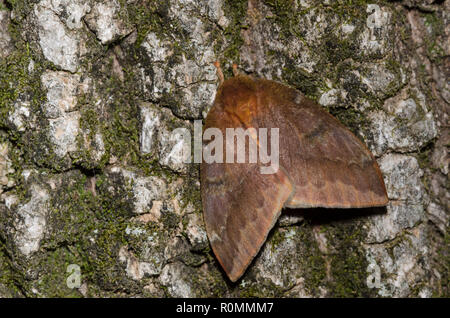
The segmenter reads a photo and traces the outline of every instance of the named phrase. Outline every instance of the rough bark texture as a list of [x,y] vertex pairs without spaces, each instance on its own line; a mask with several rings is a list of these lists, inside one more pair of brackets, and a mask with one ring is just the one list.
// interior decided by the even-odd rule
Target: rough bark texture
[[[414,297],[449,296],[449,115],[449,1],[409,1],[219,0],[177,0],[165,1],[123,0],[104,1],[84,0],[0,0],[0,297],[85,296],[167,296],[180,297],[237,296],[316,297],[321,296]],[[204,118],[213,101],[218,82],[212,61],[221,60],[226,76],[231,76],[231,63],[236,62],[247,73],[289,84],[316,100],[370,146],[384,174],[390,201],[387,209],[285,211],[245,276],[235,284],[229,282],[212,254],[204,229],[199,192],[198,164],[183,164],[181,150],[188,146],[170,135],[171,130],[182,126],[193,130],[193,120]],[[80,285],[73,278],[70,263],[80,266]]]

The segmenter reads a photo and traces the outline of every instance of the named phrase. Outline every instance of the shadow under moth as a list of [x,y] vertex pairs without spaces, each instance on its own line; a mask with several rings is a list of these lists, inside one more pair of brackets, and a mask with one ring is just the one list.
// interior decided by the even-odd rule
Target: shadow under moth
[[[214,254],[231,281],[235,282],[241,277],[264,243],[270,231],[275,224],[283,208],[359,208],[385,206],[388,202],[387,194],[380,170],[372,154],[362,142],[333,116],[295,89],[274,81],[238,74],[236,65],[232,66],[235,76],[224,81],[220,66],[216,61],[220,83],[214,103],[205,120],[204,130],[217,127],[225,136],[227,128],[278,128],[279,136],[279,167],[275,173],[261,173],[261,166],[266,165],[259,160],[255,162],[215,162],[207,163],[203,160],[201,164],[201,190],[203,210],[207,233]],[[260,148],[259,140],[254,140]],[[224,144],[224,152],[228,151]]]

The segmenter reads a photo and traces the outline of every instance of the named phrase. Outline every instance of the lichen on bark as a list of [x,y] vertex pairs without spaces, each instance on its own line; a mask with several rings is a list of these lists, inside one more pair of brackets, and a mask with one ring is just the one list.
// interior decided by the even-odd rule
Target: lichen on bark
[[[186,1],[0,0],[0,297],[109,297],[132,296],[159,297],[432,297],[448,297],[449,262],[448,113],[450,98],[448,80],[449,2],[417,1],[216,0]],[[384,175],[390,201],[387,209],[335,210],[316,209],[285,211],[242,279],[233,285],[227,278],[211,251],[202,218],[198,164],[184,164],[182,151],[171,151],[187,147],[181,140],[168,136],[176,127],[193,131],[194,121],[204,119],[214,100],[218,79],[212,62],[220,60],[226,76],[231,76],[231,63],[238,63],[242,72],[279,81],[302,91],[334,115],[367,144],[376,157]],[[80,267],[80,284],[72,288],[68,281],[73,273],[67,270],[72,263]]]

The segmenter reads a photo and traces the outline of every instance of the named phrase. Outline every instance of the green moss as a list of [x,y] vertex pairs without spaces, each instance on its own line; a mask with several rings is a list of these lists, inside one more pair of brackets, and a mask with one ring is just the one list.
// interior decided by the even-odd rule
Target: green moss
[[[49,297],[82,297],[81,293],[76,289],[69,288],[67,284],[67,280],[71,274],[67,272],[68,266],[71,264],[79,265],[80,260],[67,249],[60,248],[56,250],[47,252],[45,257],[39,263],[40,273],[39,271],[37,282],[37,288],[40,294]],[[81,276],[81,281],[83,281],[83,276]]]
[[[99,127],[103,135],[106,153],[114,156],[122,162],[140,162],[139,147],[139,117],[138,102],[136,94],[136,88],[131,83],[131,79],[127,76],[126,81],[122,83],[119,79],[112,77],[106,80],[100,89],[102,90],[104,94],[113,96],[112,104],[108,105],[110,116],[109,120],[97,119],[90,119],[95,122],[87,125],[95,125],[98,120],[102,121]],[[96,112],[93,108],[91,111]]]
[[[308,222],[308,225],[295,226],[284,228],[275,227],[271,232],[265,244],[269,244],[272,253],[276,255],[281,271],[281,276],[276,278],[283,281],[283,287],[276,284],[269,279],[260,276],[254,277],[258,274],[252,269],[252,265],[237,286],[236,292],[239,297],[285,297],[292,287],[296,280],[302,278],[306,294],[316,296],[320,296],[320,287],[325,286],[327,272],[325,255],[319,250],[318,245],[314,237],[313,229]],[[296,242],[294,248],[286,247],[288,240]],[[293,277],[288,269],[293,269],[298,276]],[[288,249],[283,251],[278,254],[278,249]]]
[[322,42],[322,46],[320,50],[328,63],[336,64],[349,58],[355,57],[355,52],[357,52],[358,47],[358,43],[355,39],[351,37],[347,38],[341,38],[337,36],[330,32],[326,35]]
[[369,127],[369,121],[363,112],[357,110],[353,108],[332,108],[328,111],[334,116],[356,136],[361,139],[359,132],[363,131]]
[[[416,157],[417,161],[418,159],[419,167],[424,170],[429,169],[433,172],[437,170],[437,168],[433,167],[433,165],[431,161],[431,156],[434,150],[435,142],[435,140],[432,140],[429,142],[420,149]],[[427,188],[428,191],[429,189],[427,186],[427,177],[423,175],[422,179],[424,182],[424,184]]]
[[445,297],[448,298],[450,294],[450,236],[450,226],[447,226],[446,229],[443,240],[443,244],[438,248],[439,265],[442,266],[440,283],[441,297]]
[[333,244],[333,249],[337,252],[332,255],[330,265],[330,275],[332,278],[327,289],[332,297],[372,297],[376,295],[376,290],[368,288],[366,281],[367,279],[367,272],[368,262],[365,255],[365,251],[361,244],[365,239],[366,235],[362,227],[362,221],[351,220],[330,224],[327,228],[326,236]]
[[272,231],[268,239],[270,242],[272,252],[274,252],[281,243],[284,242],[285,238],[286,231],[282,229],[279,229]]
[[[24,276],[21,272],[15,270],[11,256],[8,252],[8,248],[5,244],[1,236],[0,237],[0,269],[1,267],[0,276],[0,295],[3,297],[24,297],[24,288],[23,288],[26,283]],[[7,294],[4,294],[1,289],[2,284],[7,290]],[[2,214],[0,211],[0,221],[3,222],[2,218]]]
[[[119,248],[127,243],[124,229],[128,226],[132,209],[130,205],[130,194],[125,185],[116,179],[106,179],[102,176],[99,176],[97,195],[88,190],[87,177],[76,170],[65,175],[60,187],[58,187],[51,200],[51,210],[49,214],[48,225],[53,229],[41,244],[43,249],[54,255],[55,269],[42,274],[41,280],[45,286],[49,286],[45,293],[55,296],[65,296],[66,289],[57,287],[66,284],[56,282],[62,280],[68,262],[80,265],[83,276],[83,280],[104,290],[113,290],[119,288],[125,288],[129,285],[124,272],[117,260]],[[47,268],[46,262],[38,264],[38,268]],[[117,192],[111,193],[110,189],[113,184]],[[70,260],[64,260],[67,256]]]
[[172,212],[166,210],[165,212],[164,210],[164,206],[163,209],[161,217],[162,222],[164,226],[164,228],[169,229],[173,229],[177,228],[178,224],[179,224],[180,220],[179,216]]
[[72,163],[73,165],[80,166],[84,169],[88,170],[101,169],[109,162],[109,153],[105,151],[100,160],[94,160],[93,149],[98,149],[99,146],[96,140],[96,134],[102,132],[102,126],[95,108],[89,105],[86,105],[81,108],[80,129],[84,132],[88,132],[87,137],[80,133],[77,137],[77,147],[78,151],[71,153]]
[[[29,74],[28,69],[30,61],[34,58],[28,45],[23,42],[16,43],[18,49],[12,52],[8,57],[0,60],[0,128],[6,129],[10,127],[7,120],[9,114],[13,109],[14,103],[19,99],[30,101],[30,106],[33,109],[37,109],[44,98],[40,84],[39,74],[36,75]],[[17,139],[18,135],[12,135],[13,138]],[[35,64],[35,68],[39,68],[39,65]],[[35,72],[39,73],[39,69]]]
[[337,87],[342,87],[346,91],[348,95],[347,99],[351,100],[356,102],[358,99],[363,98],[367,100],[372,103],[376,102],[376,99],[372,98],[368,93],[368,89],[367,85],[363,84],[360,79],[356,74],[352,72],[355,68],[355,67],[351,61],[344,61],[338,64],[334,69],[334,73],[330,75],[330,79],[334,82]]
[[273,15],[267,18],[271,20],[275,23],[281,28],[280,37],[281,40],[288,40],[290,36],[296,36],[301,37],[301,31],[298,24],[298,15],[301,14],[306,13],[306,11],[302,11],[296,10],[295,5],[296,7],[295,1],[291,0],[267,0],[263,3],[269,7],[273,14]]
[[431,13],[422,13],[422,17],[424,18],[424,23],[428,30],[430,36],[425,38],[424,40],[426,47],[428,57],[432,62],[436,63],[440,63],[445,57],[445,51],[441,44],[441,37],[444,36],[445,32],[444,18],[442,17],[440,12],[433,12]]
[[392,58],[386,60],[385,64],[388,71],[392,73],[395,77],[389,84],[384,93],[386,97],[384,98],[388,98],[393,96],[405,86],[408,81],[402,79],[403,75],[403,69],[398,61]]
[[268,279],[264,279],[263,281],[259,280],[258,282],[249,282],[240,285],[241,290],[237,293],[239,297],[252,298],[263,298],[267,297],[274,298],[278,298],[283,297],[284,291],[279,286],[275,285],[272,281]]
[[361,17],[361,7],[364,12],[368,4],[374,4],[385,5],[389,3],[384,0],[374,0],[376,1],[370,0],[339,0],[337,1],[333,1],[330,6],[334,11],[340,15],[352,16]]
[[36,3],[36,0],[5,0],[6,4],[15,12],[15,20],[20,22],[21,21],[27,16],[32,9],[33,7],[33,3]]
[[23,145],[26,151],[24,154],[25,161],[29,163],[33,163],[43,171],[56,172],[61,172],[71,168],[71,160],[69,156],[62,158],[57,155],[54,150],[54,145],[50,138],[50,127],[47,119],[40,118],[37,124],[40,128],[34,131],[27,131],[23,137],[24,143]]
[[189,177],[184,179],[186,186],[182,188],[181,199],[181,209],[185,209],[189,204],[192,204],[195,213],[201,213],[202,209],[201,190],[198,184],[199,176],[199,164],[191,164],[194,166],[190,173],[191,173]]
[[[111,157],[115,157],[118,161],[137,168],[146,175],[163,175],[170,182],[175,173],[169,169],[160,165],[154,154],[143,154],[140,152],[139,135],[141,130],[140,115],[140,103],[145,99],[136,83],[136,75],[133,70],[133,65],[138,62],[139,57],[134,57],[127,60],[123,61],[124,79],[123,81],[118,78],[111,73],[111,61],[105,57],[109,61],[99,60],[99,64],[105,62],[110,66],[101,71],[95,73],[95,81],[102,84],[97,88],[102,95],[106,96],[110,96],[110,102],[103,106],[107,108],[108,116],[100,115],[97,107],[94,101],[89,100],[87,104],[81,106],[81,113],[82,115],[80,123],[82,129],[89,129],[91,134],[98,132],[102,133],[105,150],[105,154],[100,161],[94,167],[89,159],[89,151],[85,151],[74,155],[76,163],[87,169],[100,169],[106,165]],[[84,140],[79,139],[79,144],[83,144]],[[159,106],[163,106],[164,102],[163,100]],[[176,108],[173,103],[169,106]]]
[[[151,31],[161,35],[176,27],[174,22],[169,16],[169,12],[168,12],[170,3],[166,1],[144,1],[140,0],[126,5],[130,21],[137,29],[137,39],[135,44],[135,48],[139,48],[147,35]],[[177,31],[181,31],[179,28]]]
[[[60,171],[67,169],[71,161],[59,159],[52,150],[52,145],[47,136],[48,122],[42,115],[41,106],[46,100],[46,93],[42,86],[40,78],[43,72],[48,69],[55,70],[54,65],[36,53],[37,49],[34,42],[29,42],[21,37],[22,28],[21,21],[32,7],[31,1],[8,1],[15,12],[15,17],[8,27],[16,49],[8,56],[0,61],[0,129],[7,131],[7,137],[13,144],[12,159],[16,173],[15,179],[19,181],[22,170],[33,163],[42,168],[51,170]],[[37,114],[36,123],[37,129],[30,129],[28,120],[24,120],[26,132],[20,132],[13,128],[8,118],[14,109],[14,103],[25,103],[29,108],[30,114]],[[29,72],[29,66],[33,61],[33,70]]]
[[[241,36],[241,30],[247,27],[245,24],[245,20],[247,9],[247,0],[225,0],[223,6],[224,14],[229,21],[229,23],[225,30],[215,29],[214,33],[217,40],[214,47],[216,55],[221,57],[220,61],[223,65],[227,65],[230,63],[235,63],[240,64],[240,49],[243,43],[243,40]],[[223,68],[225,77],[229,77],[232,76],[230,68]]]
[[323,87],[324,85],[321,79],[314,75],[300,69],[296,68],[292,65],[294,61],[288,59],[287,64],[282,71],[282,79],[286,82],[298,89],[302,92],[307,96],[313,99],[317,99],[318,87]]
[[229,289],[226,278],[222,275],[218,268],[213,268],[212,266],[208,266],[209,271],[208,280],[209,291],[199,295],[199,296],[204,297],[225,297],[228,293]]
[[[29,109],[30,113],[39,113],[42,102],[45,101],[45,93],[41,86],[40,76],[43,71],[49,65],[44,61],[40,61],[39,56],[35,56],[28,43],[21,39],[19,33],[20,27],[16,24],[12,23],[10,26],[10,34],[14,41],[16,49],[10,55],[3,59],[0,59],[0,130],[4,132],[1,138],[4,141],[8,140],[11,145],[9,155],[15,170],[14,178],[19,185],[21,172],[37,157],[34,150],[38,150],[38,154],[45,154],[45,149],[36,149],[36,144],[32,143],[37,139],[38,132],[30,129],[28,121],[24,120],[25,128],[29,128],[24,132],[20,132],[15,129],[9,119],[9,116],[13,113],[15,104],[25,103]],[[34,63],[34,71],[29,73],[28,68],[32,60]]]
[[[313,230],[310,226],[305,225],[300,228],[299,235],[297,238],[298,242],[302,242],[305,246],[305,250],[303,255],[298,256],[304,270],[304,276],[305,280],[304,283],[307,290],[310,294],[318,296],[320,293],[319,287],[325,285],[326,283],[327,270],[326,257],[319,249],[318,244],[314,237]],[[306,224],[311,225],[308,220]]]
[[[111,154],[118,162],[133,167],[146,175],[160,175],[170,182],[181,175],[160,166],[154,156],[141,154],[139,150],[139,101],[146,98],[136,85],[137,74],[132,71],[137,63],[145,63],[140,47],[148,32],[154,32],[163,39],[176,33],[181,40],[173,43],[174,55],[163,68],[168,69],[176,63],[182,54],[192,58],[187,33],[168,16],[169,2],[137,0],[126,4],[130,20],[137,29],[137,41],[121,62],[125,75],[124,82],[112,74],[108,48],[99,45],[93,34],[88,34],[88,52],[96,51],[82,62],[92,75],[100,96],[105,96],[104,112],[99,112],[89,97],[79,95],[80,122],[81,130],[89,129],[89,140],[98,129],[104,137],[106,153],[100,164],[92,165],[88,151],[73,155],[74,162],[63,162],[52,152],[46,131],[26,132],[23,136],[10,128],[6,118],[18,98],[31,99],[31,106],[37,114],[46,95],[40,86],[40,74],[44,68],[55,69],[50,63],[41,61],[25,43],[20,41],[19,22],[12,27],[18,49],[9,57],[0,62],[0,129],[7,131],[5,139],[13,144],[15,149],[11,152],[18,181],[23,164],[35,165],[50,175],[77,166],[83,171],[74,170],[64,175],[64,179],[52,195],[48,223],[52,230],[42,243],[43,249],[34,264],[25,264],[39,272],[38,289],[47,296],[80,296],[65,286],[67,265],[73,263],[81,265],[83,282],[88,282],[91,295],[107,294],[114,295],[131,293],[134,287],[129,282],[117,257],[119,248],[125,244],[140,257],[146,245],[144,238],[127,236],[124,229],[131,223],[134,198],[131,184],[118,174],[113,176],[102,174]],[[365,283],[367,263],[361,243],[366,239],[359,220],[340,221],[330,218],[321,228],[328,238],[330,254],[325,255],[319,250],[311,222],[295,228],[295,239],[300,246],[283,260],[283,264],[299,263],[305,280],[305,287],[311,295],[320,295],[322,286],[334,297],[374,296],[376,291],[368,289]],[[355,40],[366,18],[366,5],[374,1],[341,0],[325,5],[317,0],[316,7],[330,16],[339,15],[339,23],[345,21],[357,26],[350,38],[342,39],[332,35],[332,25],[313,52],[320,55],[317,68],[312,74],[298,70],[293,59],[279,52],[271,52],[273,59],[283,60],[282,80],[317,99],[321,90],[328,88],[323,79],[328,77],[337,86],[354,66],[345,60],[362,61],[355,51]],[[180,256],[180,260],[186,264],[196,294],[203,297],[230,295],[230,291],[243,297],[284,296],[286,292],[269,280],[254,284],[251,268],[245,286],[231,284],[220,270],[209,248]],[[218,25],[212,28],[216,54],[226,63],[233,62],[239,63],[239,52],[243,43],[241,32],[245,27],[247,1],[227,1],[223,8],[230,23],[223,31]],[[297,19],[307,11],[294,10],[294,0],[268,0],[264,2],[274,14],[270,19],[281,28],[280,39],[285,42],[294,37],[305,43],[303,30]],[[23,273],[28,267],[14,264],[4,245],[5,240],[0,237],[0,282],[18,294],[29,294],[30,286]],[[328,110],[356,134],[368,123],[362,112],[339,105]],[[179,216],[162,208],[162,230],[155,223],[139,224],[147,233],[156,232],[163,243],[167,241],[167,234],[175,231],[180,221]],[[193,168],[184,178],[188,185],[184,187],[182,195],[183,208],[191,202],[197,214],[201,211],[200,191],[195,183],[198,178],[198,165]],[[364,86],[350,79],[344,86],[353,102],[360,98],[368,100],[374,108],[380,107],[380,101],[369,94]],[[35,1],[10,0],[19,21],[27,15]],[[269,240],[274,251],[286,238],[286,231],[276,228]],[[163,97],[159,104],[172,109],[176,113],[180,106],[172,92]],[[442,53],[434,37],[426,46],[431,58],[438,59]],[[426,15],[426,24],[437,30],[441,27],[435,14]],[[399,81],[399,63],[388,58],[388,69],[397,75],[395,81]],[[89,178],[96,176],[97,196],[89,190]],[[448,265],[440,283],[448,292]],[[26,187],[20,184],[15,190],[21,199],[26,196]],[[34,75],[28,74],[27,68],[31,58],[36,62]],[[389,96],[396,93],[401,87],[394,83],[388,89]],[[448,251],[444,250],[439,261],[448,263]],[[206,254],[208,258],[206,276],[202,265]],[[36,126],[46,127],[45,119],[40,119]],[[428,151],[424,150],[420,156],[428,157]],[[450,245],[446,234],[445,246]],[[125,0],[119,2],[125,7]],[[231,70],[226,68],[227,76]]]

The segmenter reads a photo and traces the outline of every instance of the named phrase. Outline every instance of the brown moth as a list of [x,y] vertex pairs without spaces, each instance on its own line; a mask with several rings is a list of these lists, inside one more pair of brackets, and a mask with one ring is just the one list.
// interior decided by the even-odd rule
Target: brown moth
[[380,170],[372,154],[364,144],[335,118],[297,90],[271,80],[259,79],[237,73],[237,67],[233,65],[234,77],[224,81],[220,67],[216,61],[220,83],[214,103],[206,118],[204,130],[211,127],[219,128],[225,137],[226,128],[279,128],[279,170],[272,174],[262,174],[259,168],[263,165],[260,161],[253,163],[208,163],[203,161],[201,165],[201,190],[204,219],[208,236],[215,255],[231,281],[238,280],[257,254],[277,220],[283,207],[294,208],[316,207],[333,208],[356,208],[385,206],[388,201],[386,190]]

